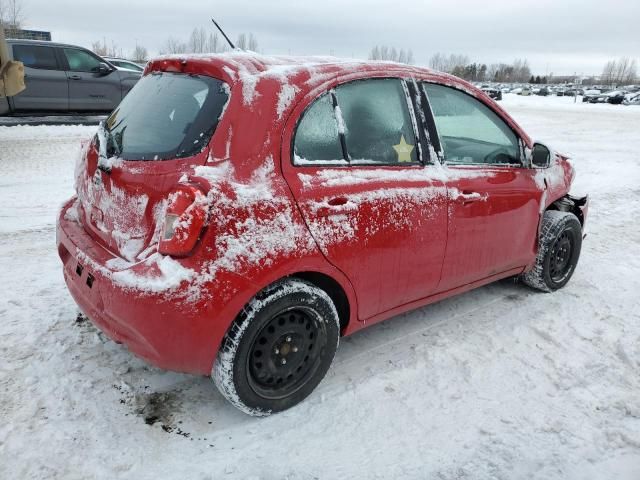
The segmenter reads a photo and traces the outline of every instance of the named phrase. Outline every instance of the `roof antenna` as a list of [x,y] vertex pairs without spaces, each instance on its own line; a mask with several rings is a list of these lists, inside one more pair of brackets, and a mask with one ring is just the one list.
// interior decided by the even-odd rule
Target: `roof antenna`
[[215,20],[216,19],[212,18],[211,19],[213,23],[217,28],[230,45],[232,49],[233,49],[237,48],[235,46],[222,29],[219,25]]

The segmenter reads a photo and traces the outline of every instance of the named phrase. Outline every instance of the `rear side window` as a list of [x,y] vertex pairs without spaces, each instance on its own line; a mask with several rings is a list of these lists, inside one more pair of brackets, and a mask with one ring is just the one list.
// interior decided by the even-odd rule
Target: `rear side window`
[[355,81],[342,85],[318,98],[304,113],[297,127],[294,145],[294,164],[300,165],[311,164],[332,164],[387,165],[409,164],[418,163],[418,156],[415,133],[406,93],[401,80],[397,79],[371,79]]
[[93,72],[98,70],[101,62],[99,59],[88,52],[82,50],[65,48],[64,53],[71,71],[84,72]]
[[120,157],[126,160],[162,160],[187,157],[199,153],[208,143],[215,130],[228,98],[228,86],[220,80],[205,76],[163,72],[144,76],[132,89],[105,122],[105,135],[107,139],[107,155]]
[[13,45],[13,55],[14,59],[23,63],[27,67],[34,68],[55,70],[59,69],[56,59],[54,48],[50,47],[33,45]]
[[338,128],[331,96],[325,93],[306,110],[297,128],[294,148],[296,164],[304,164],[310,162],[330,162],[335,160],[344,161],[342,148],[339,138]]
[[416,141],[405,92],[400,79],[371,79],[344,84],[336,88],[336,95],[344,123],[347,149],[352,163],[395,164],[417,162]]
[[498,115],[480,101],[465,93],[450,87],[425,83],[424,85],[443,147],[445,160],[450,163],[469,164],[519,164],[519,143],[516,135]]

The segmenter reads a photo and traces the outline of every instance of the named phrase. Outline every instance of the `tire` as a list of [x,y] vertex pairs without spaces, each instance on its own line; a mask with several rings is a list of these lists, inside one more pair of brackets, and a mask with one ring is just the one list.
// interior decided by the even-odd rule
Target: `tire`
[[310,283],[299,279],[290,278],[278,282],[264,289],[251,300],[231,326],[223,341],[212,370],[212,377],[221,394],[241,411],[254,416],[264,416],[290,408],[305,399],[323,379],[333,360],[339,341],[340,326],[338,314],[333,302],[327,293]]
[[546,292],[552,292],[565,286],[573,275],[580,255],[582,239],[582,227],[577,217],[572,213],[551,210],[545,212],[543,217],[535,265],[530,271],[523,274],[522,279],[524,283],[533,288]]

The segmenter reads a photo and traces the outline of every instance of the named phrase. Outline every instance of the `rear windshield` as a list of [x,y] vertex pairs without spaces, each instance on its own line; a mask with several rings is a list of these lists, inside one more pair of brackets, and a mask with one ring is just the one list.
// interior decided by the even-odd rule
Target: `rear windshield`
[[141,78],[104,123],[105,137],[107,141],[106,152],[108,157],[115,156],[127,160],[163,160],[187,157],[199,153],[208,143],[215,130],[228,98],[228,86],[220,80],[205,76],[163,72],[150,74]]

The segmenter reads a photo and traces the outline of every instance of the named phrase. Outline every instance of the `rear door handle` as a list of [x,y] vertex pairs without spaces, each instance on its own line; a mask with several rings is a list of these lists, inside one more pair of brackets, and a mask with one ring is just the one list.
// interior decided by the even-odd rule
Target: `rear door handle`
[[326,201],[327,206],[323,206],[319,208],[316,212],[317,216],[324,217],[334,215],[339,215],[348,213],[355,210],[349,205],[349,200],[345,197],[335,197]]
[[348,203],[348,199],[345,197],[335,197],[330,199],[326,202],[331,206],[339,206],[344,205]]
[[81,80],[81,76],[77,75],[71,75],[70,77],[69,75],[69,79],[74,80]]
[[477,192],[467,191],[462,191],[464,192],[459,192],[455,198],[459,203],[466,204],[486,200],[486,196],[481,194]]

